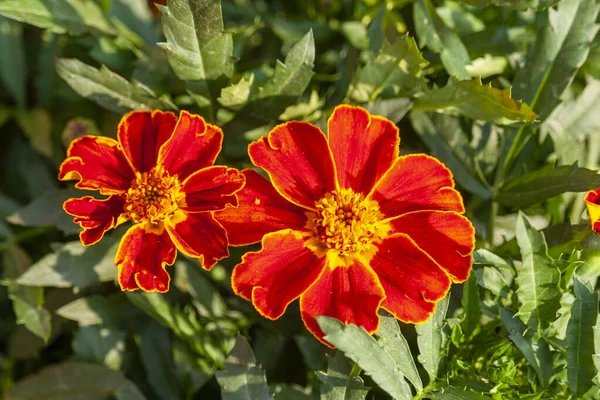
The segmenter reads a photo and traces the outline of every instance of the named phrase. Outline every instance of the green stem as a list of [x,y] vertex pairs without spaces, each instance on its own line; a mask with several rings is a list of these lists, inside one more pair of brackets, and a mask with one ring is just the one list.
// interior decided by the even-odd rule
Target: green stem
[[490,247],[493,246],[494,232],[496,219],[498,211],[498,203],[492,200],[490,206],[490,212],[488,220],[487,232],[488,240]]
[[356,362],[353,365],[349,375],[349,378],[355,378],[359,377],[359,376],[362,371],[362,370],[358,365]]

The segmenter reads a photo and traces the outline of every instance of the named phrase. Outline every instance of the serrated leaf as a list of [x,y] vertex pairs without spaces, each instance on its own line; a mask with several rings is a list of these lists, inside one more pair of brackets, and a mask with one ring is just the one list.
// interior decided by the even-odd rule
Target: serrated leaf
[[112,395],[121,396],[129,400],[144,400],[145,398],[135,385],[131,382],[121,373],[96,364],[81,362],[68,361],[46,367],[37,373],[27,377],[18,382],[7,395],[6,400],[39,400],[43,399],[54,400],[103,400]]
[[464,333],[468,336],[472,333],[480,323],[481,315],[481,304],[479,289],[477,283],[477,277],[472,273],[468,280],[463,284],[463,295],[461,300],[464,316],[463,322],[462,324]]
[[155,109],[177,109],[175,105],[167,100],[158,99],[150,89],[140,83],[130,82],[103,66],[99,70],[76,59],[58,59],[55,63],[58,75],[67,82],[72,89],[80,95],[93,101],[111,111],[122,114],[132,110]]
[[552,355],[546,342],[540,338],[534,340],[532,331],[527,329],[526,325],[511,311],[500,306],[498,306],[501,319],[506,328],[509,333],[509,337],[525,357],[529,364],[535,371],[542,386],[546,385],[553,374],[553,364]]
[[446,86],[442,88],[434,88],[415,100],[413,110],[446,112],[460,114],[476,120],[482,120],[499,125],[505,125],[521,123],[533,123],[536,119],[536,115],[527,104],[516,101],[511,95],[511,89],[495,89],[490,84],[484,85],[480,78],[467,81],[459,81],[451,77]]
[[10,57],[0,57],[0,77],[5,87],[11,94],[15,100],[16,104],[21,108],[26,107],[26,78],[27,66],[25,57],[23,33],[23,29],[21,24],[4,17],[0,16],[0,54],[10,54]]
[[256,364],[256,360],[249,344],[244,337],[238,336],[236,343],[225,363],[226,367],[224,371],[216,371],[215,375],[221,388],[221,395],[223,400],[270,400],[269,390],[264,372]]
[[479,393],[475,392],[471,390],[447,386],[442,387],[440,392],[435,392],[431,394],[432,400],[481,400],[492,399],[492,398]]
[[97,283],[111,281],[115,281],[117,276],[117,269],[114,263],[118,242],[117,237],[106,235],[101,242],[89,247],[85,247],[78,241],[66,243],[54,252],[43,257],[18,278],[17,282],[22,285],[29,286],[56,287],[72,287],[78,290]]
[[420,0],[414,3],[413,13],[416,31],[420,47],[426,46],[434,52],[440,54],[442,62],[449,75],[454,76],[461,80],[472,78],[465,67],[472,63],[466,48],[457,34],[445,24],[438,14],[433,4],[430,0]]
[[559,287],[560,281],[560,272],[553,259],[548,256],[546,242],[543,234],[532,227],[524,214],[519,213],[516,230],[516,235],[522,258],[522,262],[516,266],[517,273],[516,282],[518,287],[517,294],[520,304],[518,315],[527,326],[540,333],[556,319],[556,313],[560,306],[561,291]]
[[492,195],[491,191],[483,185],[474,177],[475,173],[472,171],[472,167],[466,165],[454,152],[448,143],[439,132],[438,129],[428,115],[422,112],[416,111],[411,111],[409,117],[413,127],[420,137],[431,150],[433,155],[445,163],[452,172],[457,182],[468,191],[484,199],[489,199]]
[[90,326],[82,326],[75,334],[72,345],[75,359],[85,361],[96,362],[116,371],[120,370],[123,363],[125,348],[126,331],[112,327]]
[[415,326],[417,333],[417,342],[419,350],[419,354],[418,359],[428,373],[431,381],[435,380],[437,376],[439,366],[443,356],[446,351],[446,346],[448,339],[443,330],[445,318],[449,303],[449,295],[437,303],[435,312],[426,322]]
[[568,322],[566,340],[567,344],[566,351],[566,358],[569,387],[572,395],[577,398],[584,395],[592,386],[592,380],[595,374],[593,359],[594,347],[594,335],[593,328],[596,323],[598,312],[598,294],[590,289],[584,284],[574,277],[573,282],[576,299],[573,304],[571,310],[571,316]]
[[316,318],[319,325],[325,334],[325,340],[332,344],[345,353],[345,355],[354,361],[384,390],[395,399],[406,399],[411,398],[411,391],[400,370],[391,356],[383,349],[382,345],[367,333],[364,328],[353,325],[345,325],[336,319],[329,317],[322,316]]
[[353,365],[352,361],[345,357],[341,351],[337,351],[334,357],[329,358],[327,373],[316,371],[315,373],[318,379],[322,382],[320,388],[321,400],[364,400],[370,388],[365,386],[364,383],[360,377],[350,377],[351,372]]
[[595,0],[564,0],[559,3],[556,9],[550,8],[542,14],[536,41],[528,53],[528,58],[525,66],[518,71],[514,81],[514,96],[529,104],[539,116],[540,120],[545,120],[559,103],[563,93],[587,58],[592,41],[598,30],[596,18],[600,9],[600,4]]
[[358,72],[356,81],[350,97],[359,102],[373,102],[378,97],[386,98],[413,95],[422,91],[426,86],[423,70],[428,64],[417,47],[414,38],[404,35],[391,45],[386,40],[377,54],[371,54],[365,65]]
[[419,392],[424,388],[408,343],[402,333],[396,319],[392,315],[382,310],[379,312],[380,318],[380,324],[376,335],[385,351],[394,359],[399,368],[402,373],[415,387]]
[[53,32],[61,34],[64,33],[79,34],[96,31],[108,34],[116,34],[115,30],[109,24],[99,6],[91,0],[3,0],[0,3],[0,15],[23,22],[47,29]]
[[547,165],[538,170],[521,175],[509,181],[504,185],[496,196],[496,200],[500,203],[522,209],[526,208],[563,193],[570,192],[583,192],[600,187],[600,174],[594,171],[580,167],[576,163],[571,166],[561,166]]

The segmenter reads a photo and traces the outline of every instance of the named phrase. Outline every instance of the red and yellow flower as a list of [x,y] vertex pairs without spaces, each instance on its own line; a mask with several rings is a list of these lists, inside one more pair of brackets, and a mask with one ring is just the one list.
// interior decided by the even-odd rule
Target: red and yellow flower
[[445,296],[453,282],[464,282],[468,277],[472,266],[471,255],[474,248],[474,228],[464,215],[464,206],[460,193],[455,189],[451,173],[438,159],[422,154],[399,156],[399,130],[390,120],[370,114],[362,108],[343,105],[336,108],[328,122],[328,139],[318,127],[305,122],[289,122],[275,127],[269,134],[248,146],[252,163],[268,172],[271,183],[252,170],[245,170],[246,186],[238,194],[240,206],[216,212],[215,216],[227,230],[231,245],[245,245],[262,241],[262,250],[245,255],[233,271],[232,282],[235,293],[252,302],[263,316],[272,319],[279,318],[291,302],[300,297],[301,317],[309,330],[326,345],[315,317],[322,315],[334,317],[344,322],[363,326],[370,334],[377,330],[379,322],[378,309],[382,307],[404,322],[423,323],[434,310],[437,302]]
[[73,141],[67,150],[67,157],[60,167],[59,180],[78,180],[75,186],[80,189],[97,190],[108,198],[99,199],[89,196],[65,201],[64,208],[83,229],[79,237],[85,246],[99,242],[106,231],[128,221],[133,223],[121,240],[115,260],[118,270],[118,279],[121,289],[166,292],[169,288],[170,277],[165,268],[175,262],[177,249],[186,255],[197,258],[205,269],[209,269],[219,260],[229,256],[226,230],[214,217],[214,212],[238,204],[237,192],[244,186],[245,178],[239,171],[223,166],[212,166],[222,146],[223,134],[220,128],[206,123],[202,117],[182,111],[178,119],[172,112],[152,111],[135,111],[124,116],[118,127],[118,141],[105,137],[85,136]]
[[600,233],[600,189],[598,189],[587,192],[585,197],[585,201],[588,212],[591,228],[596,232]]

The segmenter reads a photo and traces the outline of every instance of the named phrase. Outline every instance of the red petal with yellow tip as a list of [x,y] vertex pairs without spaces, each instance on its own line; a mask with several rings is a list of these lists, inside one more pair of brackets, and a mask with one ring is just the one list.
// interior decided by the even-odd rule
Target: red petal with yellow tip
[[151,111],[134,111],[124,116],[118,126],[118,138],[124,152],[134,169],[140,172],[146,172],[153,168],[156,164],[160,147],[171,137],[177,121],[177,117],[172,112],[165,112],[158,110]]
[[316,336],[323,343],[330,346],[323,338],[323,334],[316,321],[315,316],[327,316],[336,318],[346,324],[354,324],[362,327],[370,333],[374,332],[378,329],[379,319],[377,312],[381,303],[385,297],[384,291],[376,275],[367,267],[357,260],[353,260],[350,265],[334,267],[327,265],[318,280],[301,296],[300,301],[301,316],[308,330]]
[[475,246],[475,230],[467,218],[454,212],[432,211],[421,211],[406,214],[391,220],[392,232],[405,233],[424,251],[452,276],[454,282],[464,282],[468,277],[471,270],[472,262],[471,254]]
[[84,136],[71,142],[67,152],[67,157],[60,166],[59,175],[59,180],[80,180],[74,185],[78,188],[83,189],[99,190],[104,194],[119,194],[125,192],[129,187],[131,182],[135,177],[134,173],[126,159],[117,141],[109,138],[96,136]]
[[102,200],[99,200],[89,196],[77,199],[70,199],[66,201],[63,206],[64,210],[69,214],[75,217],[74,222],[80,225],[84,229],[80,234],[80,239],[83,245],[91,245],[96,243],[101,240],[105,232],[115,227],[119,224],[119,218],[123,212],[124,205],[125,201],[120,195],[114,195]]
[[273,188],[272,184],[253,170],[245,170],[241,172],[246,176],[246,183],[242,190],[236,193],[240,203],[238,207],[229,207],[221,211],[215,212],[215,218],[227,229],[230,245],[237,246],[259,242],[267,233],[289,228],[295,230],[303,230],[307,222],[306,214],[303,209],[293,204],[284,198]]
[[422,154],[401,156],[389,171],[383,177],[376,186],[372,195],[372,199],[377,201],[383,214],[388,218],[398,216],[408,212],[426,210],[440,210],[464,212],[464,207],[461,195],[454,188],[454,183],[451,172],[438,159]]
[[451,282],[450,278],[438,264],[416,245],[414,241],[404,234],[394,234],[378,244],[378,251],[370,262],[370,266],[377,275],[385,291],[386,298],[382,304],[382,306],[400,320],[409,323],[420,323],[426,321],[435,308],[435,303],[444,297],[450,288]]
[[200,213],[186,213],[185,219],[179,222],[173,224],[167,223],[166,228],[171,238],[179,250],[186,255],[191,257],[198,258],[203,268],[209,270],[220,260],[229,256],[227,234],[225,230],[214,218],[211,212],[204,212]]
[[163,164],[170,175],[178,175],[179,180],[183,181],[192,174],[197,171],[206,167],[213,165],[216,158],[221,149],[223,137],[223,134],[220,128],[206,123],[203,118],[197,115],[193,115],[183,110],[180,115],[172,135],[169,140],[164,143],[159,152],[158,163]]
[[312,251],[305,246],[305,238],[300,233],[290,230],[284,230],[279,232],[269,233],[262,240],[262,249],[258,252],[252,252],[244,255],[241,263],[235,267],[232,277],[232,286],[236,294],[246,299],[251,300],[258,311],[264,316],[271,319],[279,318],[285,311],[288,305],[302,294],[319,276],[325,265],[325,257],[320,258]]
[[267,137],[263,137],[249,146],[249,154],[254,164],[262,168],[268,173],[275,188],[283,197],[296,204],[313,209],[316,201],[320,200],[325,194],[336,188],[335,170],[331,152],[328,146],[326,137],[319,128],[306,122],[292,121],[275,127],[269,133]]
[[341,188],[351,188],[356,192],[361,192],[366,196],[371,190],[375,184],[394,163],[398,156],[400,139],[398,128],[390,121],[382,117],[370,115],[364,108],[342,105],[334,110],[329,120],[328,127],[329,143],[336,165],[338,181]]
[[223,210],[227,205],[238,206],[238,200],[235,194],[244,187],[245,177],[241,172],[235,169],[222,166],[213,166],[198,171],[188,177],[182,184],[182,190],[185,194],[185,204],[179,208],[187,212],[197,212]]
[[115,259],[115,263],[119,269],[118,278],[121,289],[130,291],[141,289],[147,292],[167,292],[169,288],[170,277],[166,270],[166,265],[172,265],[176,258],[177,250],[166,231],[160,226],[153,228],[148,224],[138,224],[131,227],[124,235],[119,245]]
[[593,230],[600,232],[600,188],[592,191],[587,192],[585,197],[585,201],[588,212],[590,223]]

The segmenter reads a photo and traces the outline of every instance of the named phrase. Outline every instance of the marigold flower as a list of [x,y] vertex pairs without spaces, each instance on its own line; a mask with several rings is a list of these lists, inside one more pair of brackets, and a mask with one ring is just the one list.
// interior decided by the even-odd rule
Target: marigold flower
[[75,185],[79,189],[98,190],[108,196],[105,200],[88,196],[65,201],[64,208],[83,229],[79,237],[85,246],[99,242],[106,231],[128,221],[133,223],[121,240],[115,259],[121,289],[166,292],[169,288],[170,277],[165,268],[174,263],[178,249],[184,254],[198,259],[204,268],[209,269],[219,260],[229,256],[226,230],[214,218],[214,211],[238,204],[237,192],[244,186],[245,178],[239,171],[223,166],[212,166],[222,146],[223,134],[220,128],[206,123],[202,117],[182,111],[178,119],[172,112],[152,111],[134,111],[123,117],[118,127],[118,141],[105,137],[85,136],[73,141],[67,151],[67,157],[60,167],[59,180],[79,180]]
[[403,322],[423,323],[434,310],[437,302],[445,296],[453,282],[464,282],[468,277],[472,266],[471,255],[474,248],[474,228],[464,215],[462,196],[455,189],[451,173],[438,159],[422,154],[398,156],[400,139],[397,127],[388,119],[371,115],[362,108],[343,105],[335,109],[328,123],[328,139],[318,127],[305,122],[290,122],[276,126],[269,134],[248,146],[252,163],[268,172],[271,183],[252,170],[245,170],[246,186],[238,194],[240,206],[217,212],[215,216],[227,230],[231,245],[246,245],[263,240],[261,251],[247,253],[235,268],[232,277],[233,290],[240,296],[251,301],[262,315],[271,319],[279,318],[291,302],[300,297],[301,318],[310,332],[327,345],[314,316],[326,315],[364,327],[370,333],[376,332],[379,323],[378,310],[381,306]]
[[600,189],[598,189],[587,192],[585,197],[585,201],[589,216],[591,227],[596,232],[600,233]]

